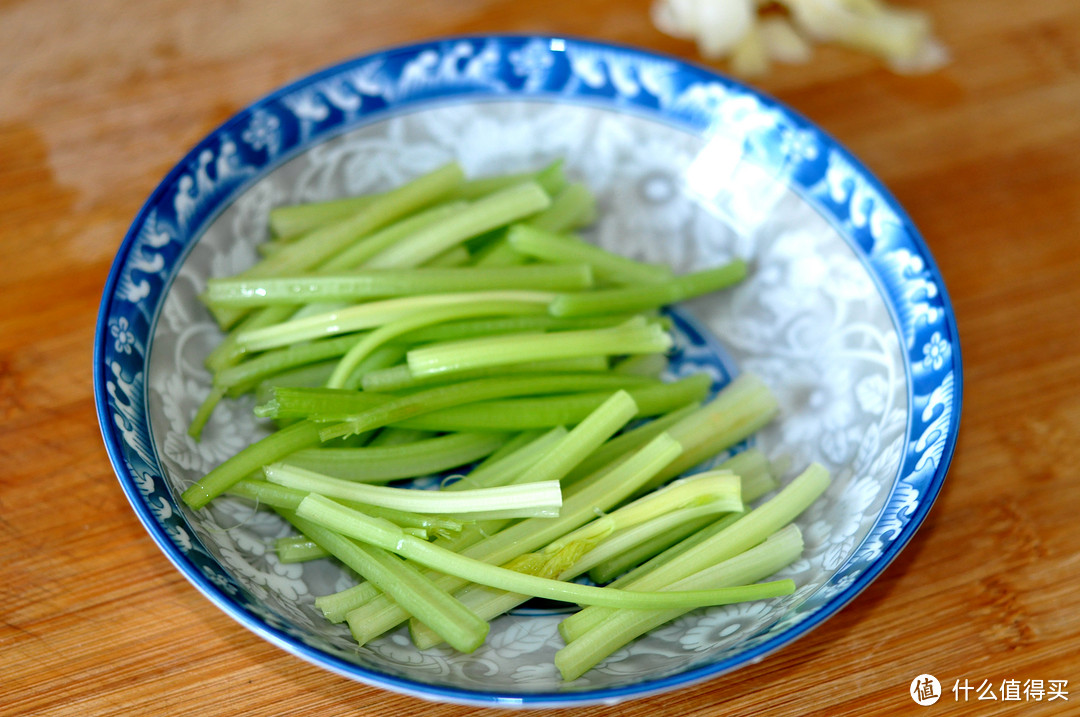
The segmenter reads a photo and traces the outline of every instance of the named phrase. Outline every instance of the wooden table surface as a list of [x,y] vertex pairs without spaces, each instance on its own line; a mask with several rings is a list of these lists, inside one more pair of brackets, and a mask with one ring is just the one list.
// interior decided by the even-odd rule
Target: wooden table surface
[[[694,58],[691,45],[662,36],[649,25],[646,0],[551,0],[545,3],[477,0],[159,2],[41,0],[0,2],[0,545],[0,714],[48,715],[465,715],[476,709],[432,704],[354,683],[309,665],[254,636],[215,608],[176,572],[143,530],[114,477],[96,424],[90,371],[94,324],[103,283],[120,240],[144,199],[176,160],[217,124],[269,90],[323,66],[382,46],[443,34],[486,31],[541,31],[594,36]],[[959,445],[945,487],[923,528],[894,564],[846,609],[804,638],[758,664],[683,691],[619,706],[569,710],[582,715],[824,714],[1080,714],[1080,393],[1080,5],[1074,0],[905,0],[930,10],[954,61],[945,69],[924,77],[896,77],[869,56],[823,47],[808,66],[779,66],[755,83],[832,132],[886,182],[920,227],[948,283],[961,335],[966,382]],[[934,707],[917,707],[907,691],[919,673],[934,673],[949,690],[956,680],[999,685],[1005,680],[1068,680],[1069,701],[955,701],[951,690]]]

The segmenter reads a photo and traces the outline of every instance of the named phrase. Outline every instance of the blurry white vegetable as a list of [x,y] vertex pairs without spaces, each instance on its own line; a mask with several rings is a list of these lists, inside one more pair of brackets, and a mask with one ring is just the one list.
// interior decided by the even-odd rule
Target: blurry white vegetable
[[[880,56],[897,73],[921,73],[936,70],[949,60],[944,46],[933,36],[929,17],[924,13],[891,5],[882,0],[678,0],[656,0],[652,7],[652,20],[659,30],[672,36],[695,41],[704,57],[710,60],[729,58],[734,72],[745,75],[762,74],[773,60],[789,63],[806,62],[811,54],[811,41],[836,43]],[[781,7],[787,14],[770,13],[759,15],[762,6]]]

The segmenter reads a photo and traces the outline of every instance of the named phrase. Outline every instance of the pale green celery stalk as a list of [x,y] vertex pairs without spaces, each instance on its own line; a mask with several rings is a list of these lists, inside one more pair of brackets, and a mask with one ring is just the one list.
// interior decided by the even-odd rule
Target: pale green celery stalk
[[[514,592],[563,601],[617,608],[659,609],[670,608],[690,608],[711,605],[719,605],[786,595],[794,591],[794,583],[788,580],[742,587],[707,590],[652,592],[637,591],[631,592],[571,583],[529,575],[463,556],[405,534],[400,528],[387,521],[372,518],[321,495],[313,494],[305,498],[297,510],[297,516],[355,539],[395,553],[408,560],[471,581]],[[417,614],[418,619],[437,630],[425,617]]]
[[538,303],[510,301],[493,302],[489,301],[476,302],[456,303],[445,306],[435,306],[424,312],[403,317],[385,324],[366,335],[345,354],[327,383],[329,388],[359,388],[362,383],[362,376],[356,378],[356,385],[351,385],[349,380],[354,374],[355,368],[371,353],[384,344],[395,338],[408,334],[414,330],[452,320],[483,316],[539,313],[544,307]]
[[433,345],[412,350],[407,353],[407,362],[413,375],[417,377],[433,374],[454,372],[489,366],[505,365],[533,361],[573,358],[594,355],[616,355],[646,353],[663,353],[672,347],[672,338],[660,326],[647,324],[643,326],[626,325],[611,328],[561,332],[538,335],[516,335],[487,337]]
[[[469,319],[451,322],[416,331],[410,338],[417,343],[457,340],[492,335],[537,331],[559,331],[577,329],[609,328],[620,325],[634,318],[637,314],[619,314],[605,316],[562,319],[547,315],[504,317],[485,319]],[[666,328],[670,327],[661,321],[652,321]]]
[[[265,257],[270,255],[281,249],[287,243],[287,239],[273,239],[259,244],[255,247],[260,256]],[[299,234],[288,238],[289,239],[299,238]]]
[[582,527],[551,542],[544,549],[544,554],[554,554],[573,542],[595,543],[622,529],[636,525],[662,513],[687,506],[695,502],[721,502],[723,512],[741,512],[743,508],[739,477],[727,470],[716,470],[677,480],[648,494],[609,514],[601,516]]
[[406,345],[396,344],[388,344],[377,348],[372,352],[354,368],[353,372],[346,381],[347,386],[356,386],[362,383],[362,377],[371,372],[382,370],[398,364],[403,360],[407,349]]
[[[241,273],[245,277],[271,276],[309,270],[318,266],[364,236],[441,199],[460,186],[464,176],[459,165],[451,163],[387,192],[348,218],[312,231]],[[244,310],[211,310],[221,326],[228,327],[244,316]]]
[[377,198],[378,194],[377,193],[324,201],[288,205],[276,207],[269,212],[269,227],[272,235],[282,241],[295,240],[300,235],[330,223],[344,219],[358,212]]
[[395,320],[453,303],[469,303],[481,301],[503,302],[508,301],[547,304],[553,295],[549,292],[521,291],[499,291],[411,296],[374,301],[299,319],[292,319],[275,325],[239,332],[235,339],[236,346],[243,351],[268,350],[302,341],[375,328]]
[[591,191],[583,183],[571,183],[553,197],[551,205],[546,209],[528,220],[527,224],[540,230],[557,233],[566,231],[592,223],[596,217],[596,201]]
[[695,411],[701,406],[695,402],[675,408],[622,433],[608,441],[591,454],[569,473],[563,481],[564,486],[574,485],[579,480],[607,467],[613,467],[613,462],[624,458],[656,436]]
[[612,367],[612,371],[619,373],[660,377],[668,367],[668,358],[662,354],[641,354],[628,357],[619,361]]
[[720,454],[758,431],[773,420],[779,409],[776,399],[764,382],[752,374],[743,373],[738,376],[698,411],[672,426],[669,431],[685,448],[683,455],[657,477],[653,483],[642,490],[648,490],[690,470],[712,457]]
[[526,289],[550,291],[584,290],[592,287],[592,273],[588,264],[559,264],[493,268],[459,267],[421,267],[407,270],[389,269],[357,270],[347,274],[331,274],[282,276],[263,278],[210,278],[206,292],[207,300],[216,305],[231,307],[252,307],[276,304],[294,305],[328,301],[341,302],[358,302],[378,298],[424,294],[516,289]]
[[462,268],[468,266],[472,263],[472,256],[468,250],[462,246],[456,246],[450,248],[418,265],[421,268]]
[[459,201],[441,204],[402,219],[380,230],[370,234],[319,265],[318,270],[321,274],[361,268],[370,259],[407,236],[444,220],[461,211],[468,205],[464,202]]
[[437,374],[419,379],[413,377],[406,364],[400,364],[364,374],[361,383],[363,390],[388,392],[405,391],[429,387],[438,384],[483,378],[520,374],[554,373],[606,372],[608,368],[608,358],[601,356],[590,356],[571,359],[563,359],[551,361],[533,362],[495,367],[489,367],[456,373],[446,376]]
[[201,509],[213,499],[253,472],[265,465],[279,460],[301,449],[316,445],[320,442],[318,428],[314,422],[301,421],[278,431],[246,447],[213,469],[198,481],[187,488],[181,495],[181,499],[193,510]]
[[[498,461],[476,469],[460,480],[443,486],[443,491],[455,491],[469,488],[492,487],[511,483],[537,461],[558,440],[567,433],[565,428],[557,427],[521,446],[513,453],[504,456]],[[343,622],[348,613],[360,607],[380,594],[377,588],[369,584],[362,584],[315,600],[316,604],[332,622]],[[481,521],[465,525],[456,536],[442,535],[436,541],[448,549],[459,551],[498,531],[514,521],[513,520]]]
[[[671,271],[665,266],[644,264],[613,253],[583,241],[522,223],[511,228],[508,234],[508,242],[515,251],[544,261],[562,263],[583,263],[592,266],[598,280],[608,283],[633,285],[672,281]],[[671,301],[644,305],[639,308],[651,308]],[[630,305],[627,310],[633,311],[638,309]]]
[[[619,504],[678,455],[682,448],[666,434],[660,434],[621,464],[566,500],[557,519],[527,519],[513,524],[458,551],[461,555],[501,566],[520,555],[537,549],[594,518],[598,511],[606,511]],[[350,612],[346,617],[355,638],[362,644],[396,626],[409,617],[409,613],[386,596],[378,596],[365,605]],[[436,583],[450,592],[464,587],[469,581],[452,576],[435,576]]]
[[[411,418],[440,409],[502,397],[588,391],[613,391],[645,385],[650,380],[639,377],[616,377],[594,373],[568,374],[541,376],[516,376],[480,379],[422,390],[393,398],[385,403],[353,413],[318,411],[310,415],[319,419],[341,421],[322,429],[323,440],[399,423]],[[493,430],[509,431],[514,429],[496,426]],[[370,397],[387,395],[369,393]],[[550,425],[561,425],[561,421]],[[350,392],[361,394],[369,392]]]
[[546,208],[550,203],[550,199],[543,189],[535,182],[526,182],[494,193],[481,198],[437,224],[422,229],[392,245],[366,262],[368,268],[407,268],[417,266],[452,247],[460,244],[471,238],[529,216]]
[[272,326],[288,319],[296,310],[296,306],[276,306],[254,311],[246,315],[240,322],[230,329],[221,342],[211,350],[204,362],[205,366],[211,371],[215,373],[229,366],[233,365],[242,359],[246,351],[237,341],[237,337],[245,331]]
[[[538,430],[525,431],[514,434],[501,446],[475,464],[470,472],[484,469],[493,464],[500,462],[505,458],[515,453],[540,437],[543,433]],[[382,430],[393,431],[412,431],[413,429],[388,428]]]
[[[341,502],[374,517],[382,518],[402,527],[427,531],[443,536],[459,535],[465,525],[459,521],[440,515],[423,514],[352,501]],[[263,480],[249,478],[240,481],[229,490],[228,494],[245,498],[259,505],[278,509],[295,510],[308,492],[276,484]]]
[[287,464],[346,480],[367,483],[380,483],[441,473],[447,470],[469,464],[491,453],[507,442],[508,434],[459,433],[421,439],[404,444],[386,445],[374,445],[374,441],[361,448],[334,448],[320,447],[301,450],[289,457]]
[[[391,420],[395,426],[441,431],[513,431],[576,424],[602,403],[609,394],[599,391],[574,394],[545,396],[537,398],[512,398],[504,400],[488,400],[447,408],[408,418]],[[672,383],[625,384],[616,387],[626,389],[638,406],[638,418],[660,415],[705,398],[711,382],[706,374],[696,374]],[[327,432],[328,438],[342,432],[336,430]],[[647,381],[644,377],[635,377]]]
[[[438,437],[432,432],[418,430],[393,428],[389,428],[380,429],[367,445],[369,447],[389,447],[410,444]],[[501,450],[500,446],[495,450]]]
[[[688,537],[694,534],[694,541],[703,540],[710,536],[710,531],[717,532],[724,527],[719,525],[725,520],[732,522],[738,518],[728,517],[717,520],[712,517],[695,520],[689,520],[649,540],[622,551],[590,569],[589,576],[596,584],[605,584],[623,575],[627,580],[638,576],[649,569],[644,567],[647,561],[662,554],[653,567],[694,545]],[[755,449],[749,449],[719,464],[718,469],[730,470],[741,478],[741,492],[745,504],[749,505],[764,495],[776,489],[777,484],[770,472],[768,461],[761,452]],[[669,553],[665,552],[677,543],[681,547]],[[644,569],[639,573],[634,571],[639,565]]]
[[[680,609],[650,611],[640,610],[617,610],[608,621],[570,642],[556,653],[555,663],[564,679],[568,681],[578,678],[605,658],[635,638],[688,612]],[[753,584],[774,574],[796,560],[802,554],[803,544],[801,535],[795,526],[789,526],[771,535],[758,545],[702,571],[671,584],[668,589],[681,590]]]
[[529,262],[529,258],[514,250],[509,244],[504,235],[487,245],[474,255],[474,266],[487,268],[494,267],[503,267],[523,265]]
[[280,562],[285,564],[300,563],[330,557],[330,553],[308,538],[303,536],[287,536],[275,540],[274,549]]
[[358,337],[354,335],[329,338],[269,351],[237,364],[223,369],[214,375],[214,385],[224,389],[242,386],[249,387],[266,378],[296,367],[342,356],[357,342]]
[[295,489],[375,506],[411,512],[463,515],[478,513],[492,517],[554,517],[562,504],[561,491],[557,481],[467,490],[453,492],[416,490],[364,484],[335,478],[281,463],[273,463],[263,467],[267,481]]
[[512,452],[503,454],[496,460],[485,461],[456,481],[444,485],[441,490],[452,491],[525,482],[520,480],[536,462],[549,453],[552,447],[559,444],[568,431],[565,427],[559,426],[542,433],[538,431],[527,431],[518,435],[528,437],[526,441],[520,443],[516,441],[506,444],[505,448],[516,442],[516,448]]
[[[300,366],[277,373],[259,382],[253,389],[256,404],[264,403],[272,398],[272,389],[276,386],[301,387],[316,387],[324,385],[337,364],[337,360],[330,360]],[[243,393],[237,388],[236,395]]]
[[[760,543],[769,535],[790,523],[822,494],[829,484],[829,472],[818,464],[812,464],[774,497],[709,538],[664,563],[634,579],[621,584],[623,588],[649,590],[660,589],[717,562],[737,555]],[[560,622],[560,631],[567,642],[571,642],[608,619],[613,613],[608,610],[587,608]]]
[[316,387],[274,386],[270,392],[270,399],[264,403],[256,406],[254,412],[256,416],[275,420],[289,418],[320,417],[325,414],[340,415],[348,415],[393,401],[395,397],[386,394]]
[[[738,479],[729,473],[723,476],[696,476],[688,483],[657,491],[658,495],[637,501],[606,515],[551,543],[541,551],[520,557],[504,567],[546,577],[570,580],[586,572],[596,565],[644,541],[687,522],[696,522],[702,517],[714,518],[717,513],[742,509],[738,494]],[[498,590],[473,584],[454,594],[482,619],[491,620],[527,600],[528,596]],[[413,641],[420,650],[433,646],[440,641],[434,633],[414,620],[410,625]]]
[[681,276],[662,282],[560,295],[549,305],[549,311],[556,316],[580,316],[651,309],[675,303],[729,287],[743,280],[747,274],[747,266],[743,260],[735,260],[723,266]]
[[563,160],[557,159],[540,169],[535,171],[497,175],[470,179],[465,181],[455,192],[454,197],[469,200],[475,200],[480,198],[516,185],[532,181],[538,183],[549,195],[556,195],[566,186],[567,182],[563,169]]
[[[457,650],[468,653],[481,646],[490,627],[445,591],[439,588],[415,567],[387,551],[351,540],[296,513],[281,511],[285,518],[299,530],[362,576],[409,609],[420,620],[438,633]],[[396,528],[404,540],[417,539]]]

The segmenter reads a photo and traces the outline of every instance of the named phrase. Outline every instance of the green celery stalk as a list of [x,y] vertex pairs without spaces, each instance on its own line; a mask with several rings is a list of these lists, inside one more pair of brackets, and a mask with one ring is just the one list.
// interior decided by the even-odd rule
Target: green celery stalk
[[369,268],[407,268],[417,266],[452,247],[460,244],[469,239],[519,220],[544,209],[550,204],[550,198],[536,182],[526,182],[496,192],[478,199],[459,212],[434,225],[424,228],[392,245],[369,260],[366,264]]
[[652,309],[671,304],[729,287],[743,280],[747,273],[746,263],[741,260],[734,260],[726,265],[677,277],[666,281],[640,285],[561,295],[550,303],[549,310],[555,316],[570,317]]
[[490,454],[508,441],[506,433],[457,433],[420,439],[413,442],[390,445],[375,445],[373,440],[368,446],[337,448],[319,447],[300,450],[288,458],[287,464],[334,477],[364,483],[380,483],[441,473],[447,470],[468,464]]
[[[651,611],[639,610],[618,610],[607,622],[569,643],[556,653],[555,664],[566,681],[578,678],[605,658],[638,636],[687,612],[681,609]],[[803,548],[801,534],[793,525],[771,535],[760,544],[698,573],[671,584],[669,590],[680,590],[750,584],[772,575],[793,562],[801,555]]]
[[[437,632],[456,649],[466,653],[471,652],[482,644],[489,629],[488,623],[479,618],[423,574],[414,566],[383,549],[355,542],[296,513],[280,511],[297,529],[358,573],[405,606],[423,622]],[[417,540],[398,529],[401,535],[410,539]]]
[[[500,400],[488,400],[447,408],[392,421],[396,426],[440,431],[514,431],[576,424],[603,403],[609,394],[601,390],[576,394]],[[704,399],[712,381],[706,374],[697,374],[671,383],[624,384],[616,387],[626,389],[638,406],[638,417],[656,416]],[[342,432],[338,430],[327,433],[328,438]]]
[[[561,392],[600,390],[612,392],[621,389],[644,385],[649,380],[636,377],[616,377],[592,373],[577,374],[561,374],[546,376],[516,376],[480,379],[422,390],[407,395],[392,397],[389,401],[350,413],[339,411],[336,405],[328,405],[326,410],[315,409],[310,415],[318,420],[339,422],[324,428],[321,433],[323,440],[366,431],[388,425],[400,423],[407,419],[444,408],[509,396],[538,395]],[[386,396],[368,392],[367,396]],[[362,395],[367,392],[342,392]],[[492,430],[511,430],[497,427]]]
[[433,374],[454,372],[490,366],[600,355],[614,355],[648,353],[663,353],[672,347],[672,338],[658,325],[626,325],[609,328],[539,334],[495,336],[432,345],[411,350],[407,354],[407,362],[415,378]]
[[719,605],[791,594],[795,590],[793,581],[785,580],[749,586],[708,590],[650,592],[602,588],[537,577],[469,558],[408,535],[392,523],[367,516],[321,495],[313,494],[305,498],[297,510],[297,516],[401,556],[416,563],[471,581],[514,592],[563,601],[617,608],[655,609],[674,608],[690,608],[711,605]]
[[[578,239],[542,229],[534,224],[520,224],[511,228],[508,234],[508,242],[515,251],[543,261],[561,263],[582,263],[592,266],[597,279],[609,283],[632,285],[670,282],[672,278],[670,269],[665,266],[644,264],[613,253]],[[641,306],[640,308],[653,308],[662,304]],[[628,308],[631,312],[639,307]]]
[[[770,500],[740,518],[725,529],[637,578],[621,584],[622,588],[650,590],[659,589],[688,576],[718,561],[736,556],[761,542],[768,536],[790,523],[823,493],[829,482],[828,470],[814,463]],[[571,642],[608,619],[613,613],[607,610],[587,608],[560,622],[560,632],[567,641]]]
[[251,278],[211,278],[204,293],[205,301],[216,306],[232,308],[247,308],[277,304],[292,305],[316,302],[356,302],[379,298],[425,294],[516,289],[528,289],[550,291],[584,290],[592,287],[592,273],[589,265],[564,263],[559,265],[537,265],[492,268],[460,267],[422,267],[411,269],[383,269],[357,270],[350,273],[282,276]]

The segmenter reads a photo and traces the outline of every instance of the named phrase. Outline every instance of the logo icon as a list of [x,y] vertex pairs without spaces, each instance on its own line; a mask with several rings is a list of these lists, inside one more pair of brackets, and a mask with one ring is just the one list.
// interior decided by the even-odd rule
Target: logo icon
[[927,674],[921,674],[914,678],[910,685],[909,691],[912,698],[915,702],[921,706],[928,706],[934,704],[940,699],[941,693],[941,687],[940,683],[933,675]]

